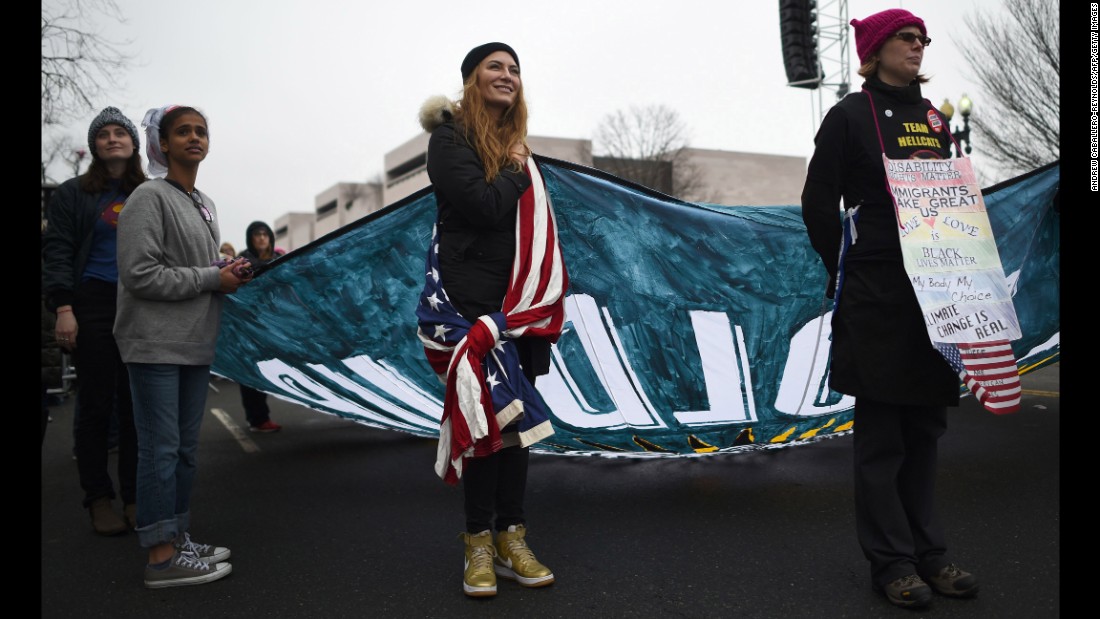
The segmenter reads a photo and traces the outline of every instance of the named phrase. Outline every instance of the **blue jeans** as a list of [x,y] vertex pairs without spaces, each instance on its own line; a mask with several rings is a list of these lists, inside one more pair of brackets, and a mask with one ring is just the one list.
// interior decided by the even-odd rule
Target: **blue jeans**
[[138,444],[136,528],[141,546],[147,548],[170,542],[190,528],[190,502],[197,465],[197,454],[201,424],[203,419],[210,376],[210,366],[128,363]]

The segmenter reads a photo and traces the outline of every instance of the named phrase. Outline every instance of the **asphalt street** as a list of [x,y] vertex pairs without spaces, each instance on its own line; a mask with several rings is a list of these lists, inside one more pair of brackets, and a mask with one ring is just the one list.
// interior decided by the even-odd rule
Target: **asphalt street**
[[283,432],[261,435],[248,433],[236,383],[218,379],[209,394],[192,509],[194,539],[232,548],[233,573],[219,582],[150,591],[141,584],[146,554],[132,532],[116,537],[97,536],[83,507],[72,447],[72,397],[55,406],[42,448],[41,529],[41,618],[398,617],[609,617],[861,618],[900,617],[1030,619],[1060,616],[1060,436],[1059,365],[1025,375],[1022,411],[1000,416],[985,412],[971,396],[950,413],[948,430],[941,443],[938,497],[953,559],[981,580],[981,593],[971,601],[935,597],[930,608],[918,611],[895,608],[870,589],[866,564],[854,537],[850,435],[784,449],[705,457],[645,460],[533,455],[528,486],[528,543],[557,576],[553,586],[532,590],[501,580],[496,598],[469,599],[462,593],[462,491],[444,484],[434,473],[435,441],[365,426],[270,397],[274,420],[284,425]]

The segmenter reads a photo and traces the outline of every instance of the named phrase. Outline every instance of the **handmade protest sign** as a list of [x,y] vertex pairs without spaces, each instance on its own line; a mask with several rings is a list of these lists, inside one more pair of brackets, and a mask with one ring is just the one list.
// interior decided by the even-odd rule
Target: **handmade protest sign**
[[989,411],[1000,414],[1018,411],[1020,400],[1019,372],[1010,342],[1021,337],[1020,327],[983,198],[969,158],[892,160],[884,155],[883,160],[891,193],[895,204],[904,265],[921,307],[930,340],[957,372],[964,383]]

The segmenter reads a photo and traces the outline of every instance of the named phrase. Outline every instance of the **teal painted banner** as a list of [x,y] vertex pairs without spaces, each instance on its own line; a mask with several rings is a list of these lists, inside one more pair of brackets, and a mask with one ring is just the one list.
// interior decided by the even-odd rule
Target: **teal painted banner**
[[[826,275],[808,242],[798,206],[745,207],[686,203],[587,167],[537,156],[557,218],[570,281],[565,332],[554,348],[552,370],[536,384],[549,409],[556,434],[532,448],[543,452],[627,456],[686,456],[795,445],[851,431],[853,400],[827,388],[831,303],[824,298]],[[437,436],[444,394],[417,341],[415,309],[423,283],[423,266],[435,216],[435,197],[428,188],[271,262],[253,282],[227,297],[214,373],[315,410],[374,426],[431,438]],[[1056,162],[982,191],[1023,336],[1012,345],[1022,373],[1059,360],[1059,166]]]

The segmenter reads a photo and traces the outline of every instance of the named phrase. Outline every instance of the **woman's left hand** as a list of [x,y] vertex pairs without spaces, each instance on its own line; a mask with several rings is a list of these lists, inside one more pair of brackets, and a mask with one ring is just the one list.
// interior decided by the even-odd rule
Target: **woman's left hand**
[[522,141],[514,143],[509,150],[509,157],[522,167],[526,164],[529,153],[527,148]]
[[226,294],[234,293],[240,286],[252,281],[251,263],[245,258],[239,257],[229,261],[220,261],[214,264],[220,265],[220,287],[219,291]]
[[55,338],[59,347],[67,352],[75,349],[78,330],[78,324],[70,305],[64,308],[59,308],[55,325]]

